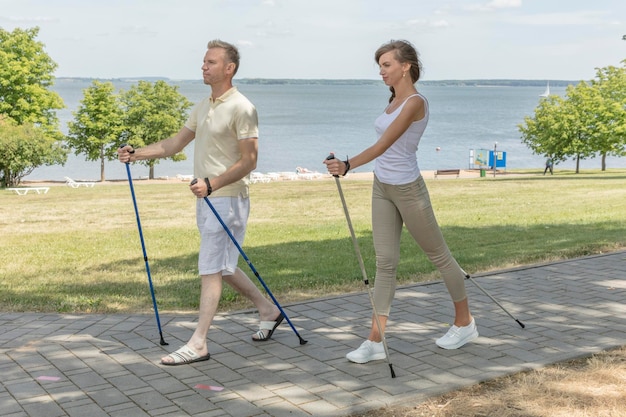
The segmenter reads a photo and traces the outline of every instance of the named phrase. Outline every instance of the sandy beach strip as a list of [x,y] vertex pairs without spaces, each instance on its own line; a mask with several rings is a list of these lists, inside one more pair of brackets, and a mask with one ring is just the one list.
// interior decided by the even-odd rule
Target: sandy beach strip
[[[275,176],[268,182],[287,181],[311,181],[330,180],[334,178],[326,173],[315,173],[316,177],[307,177],[300,175],[285,175]],[[188,182],[187,176],[174,176],[172,177],[159,177],[151,180],[144,178],[133,178],[133,181],[143,184],[152,184],[175,183]],[[458,178],[456,174],[448,175],[438,175],[437,180],[442,180],[476,178],[480,177],[480,169],[459,169]],[[66,182],[62,180],[25,180],[20,183],[20,186],[36,187],[39,186],[65,186]],[[373,181],[373,172],[351,172],[343,179],[348,180],[352,180]],[[103,182],[91,178],[90,182],[96,182],[97,186],[125,183],[126,179],[107,180]],[[423,177],[428,180],[435,179],[435,170],[423,170],[421,172]],[[493,171],[487,169],[484,175],[489,177],[493,176]],[[511,175],[504,172],[498,172],[497,175]],[[79,182],[88,180],[75,180]]]

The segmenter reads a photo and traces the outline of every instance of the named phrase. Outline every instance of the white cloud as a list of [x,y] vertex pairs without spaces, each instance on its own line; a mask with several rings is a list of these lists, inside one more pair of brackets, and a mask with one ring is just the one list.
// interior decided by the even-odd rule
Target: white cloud
[[58,21],[58,18],[47,16],[32,16],[28,17],[24,16],[9,16],[5,17],[0,15],[0,20],[5,20],[15,24],[38,24]]
[[539,14],[527,14],[509,18],[510,20],[520,24],[530,25],[557,26],[571,26],[576,25],[580,26],[597,25],[613,25],[615,22],[613,17],[607,11],[575,11],[573,12],[543,13]]
[[487,7],[490,7],[495,9],[508,8],[518,8],[522,6],[522,0],[493,0],[487,4]]
[[466,10],[475,11],[491,11],[503,9],[520,8],[522,7],[522,0],[493,0],[487,3],[474,4],[466,6]]
[[450,26],[450,24],[445,20],[436,20],[438,21],[434,21],[430,22],[430,26],[435,28],[446,27]]
[[417,29],[438,28],[444,28],[450,26],[449,22],[444,19],[435,20],[419,19],[411,19],[406,22],[406,26]]

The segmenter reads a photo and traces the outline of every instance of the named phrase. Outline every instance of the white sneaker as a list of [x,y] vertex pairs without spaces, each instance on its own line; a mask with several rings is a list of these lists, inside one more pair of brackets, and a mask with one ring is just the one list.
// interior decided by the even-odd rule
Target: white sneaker
[[466,326],[460,327],[453,325],[444,336],[436,340],[436,344],[440,347],[446,349],[457,349],[469,342],[476,339],[479,335],[474,319],[472,317],[472,321]]
[[383,342],[375,342],[367,340],[361,344],[359,348],[347,354],[346,357],[349,361],[361,364],[363,364],[373,360],[378,360],[385,359],[386,355],[384,347]]

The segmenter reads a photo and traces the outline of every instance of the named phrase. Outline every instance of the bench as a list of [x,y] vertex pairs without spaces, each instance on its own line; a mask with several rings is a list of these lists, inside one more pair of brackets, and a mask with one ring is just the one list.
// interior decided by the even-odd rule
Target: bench
[[22,188],[7,188],[6,190],[10,191],[14,191],[16,194],[20,195],[24,195],[28,194],[29,191],[33,191],[37,193],[38,194],[45,194],[49,191],[49,187],[26,187]]
[[445,169],[441,170],[436,170],[434,176],[436,178],[440,175],[456,175],[456,178],[459,178],[460,173],[460,169]]

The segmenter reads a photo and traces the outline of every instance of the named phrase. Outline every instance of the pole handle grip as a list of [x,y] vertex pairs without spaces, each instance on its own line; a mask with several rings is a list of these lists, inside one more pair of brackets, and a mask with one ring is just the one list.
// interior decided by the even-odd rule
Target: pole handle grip
[[[121,144],[119,148],[120,149],[124,148],[125,147],[129,145],[127,144],[123,143],[125,144]],[[135,149],[132,149],[132,150],[127,153],[133,154],[135,153]],[[127,166],[130,162],[126,162]]]
[[[335,157],[334,153],[331,152],[326,158],[326,160],[331,160],[335,159]],[[339,175],[333,175],[333,177],[338,178],[339,178]]]

